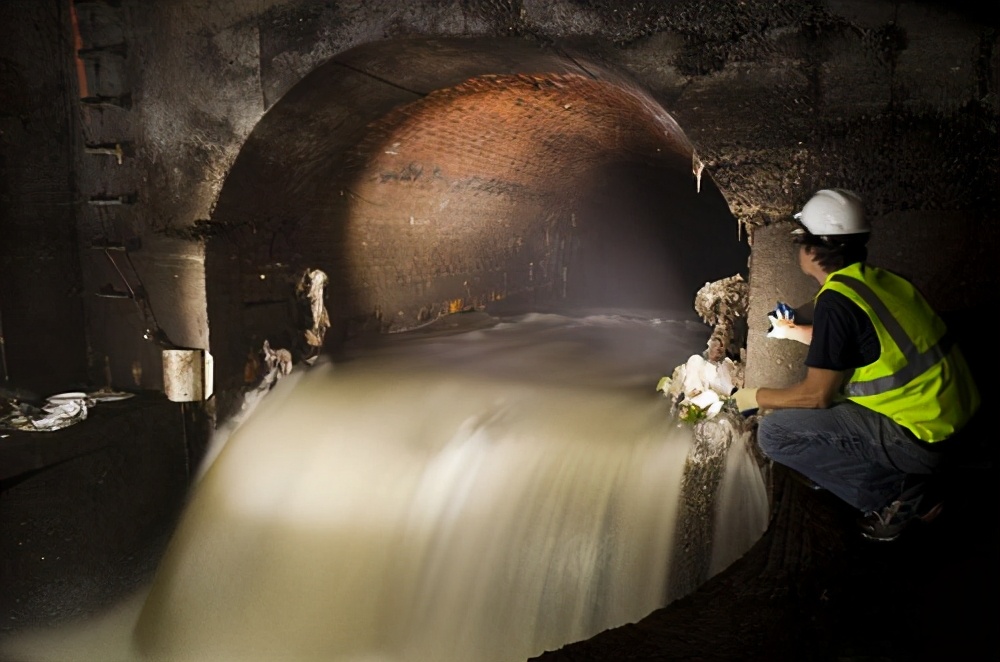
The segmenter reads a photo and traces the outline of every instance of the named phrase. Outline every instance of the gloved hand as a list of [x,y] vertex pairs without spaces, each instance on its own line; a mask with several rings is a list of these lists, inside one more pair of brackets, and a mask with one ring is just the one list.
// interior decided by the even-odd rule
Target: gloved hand
[[731,397],[735,401],[737,409],[742,413],[747,413],[759,408],[757,397],[758,388],[741,388],[735,391]]
[[786,304],[779,301],[774,311],[768,315],[768,319],[771,325],[771,327],[766,337],[778,339],[785,339],[789,338],[789,330],[795,327],[795,310]]

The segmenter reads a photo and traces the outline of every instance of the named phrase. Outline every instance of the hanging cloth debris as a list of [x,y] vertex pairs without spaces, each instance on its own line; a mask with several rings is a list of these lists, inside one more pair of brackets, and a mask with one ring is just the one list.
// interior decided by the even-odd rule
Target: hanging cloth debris
[[[304,331],[304,336],[307,343],[318,351],[323,345],[326,331],[330,326],[330,319],[323,300],[325,287],[328,281],[328,276],[320,269],[311,269],[304,273],[297,287],[297,295],[308,300],[312,321],[312,327]],[[316,356],[312,356],[309,361],[315,360]]]

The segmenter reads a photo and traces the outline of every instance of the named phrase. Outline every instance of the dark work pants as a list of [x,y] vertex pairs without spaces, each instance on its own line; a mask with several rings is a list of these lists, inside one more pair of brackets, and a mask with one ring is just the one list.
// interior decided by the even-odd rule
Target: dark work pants
[[806,476],[844,501],[863,512],[877,511],[898,499],[910,500],[919,496],[925,479],[940,469],[943,455],[916,441],[909,431],[886,416],[849,401],[843,401],[827,409],[787,409],[771,411],[759,419],[758,442],[763,453],[773,460]]

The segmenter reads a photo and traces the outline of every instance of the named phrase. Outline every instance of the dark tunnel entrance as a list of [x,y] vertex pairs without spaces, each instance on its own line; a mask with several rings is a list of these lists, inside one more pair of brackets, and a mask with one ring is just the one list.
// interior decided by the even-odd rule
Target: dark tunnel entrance
[[395,332],[416,328],[444,314],[464,310],[526,311],[556,307],[691,309],[696,291],[703,283],[746,271],[749,250],[719,190],[708,177],[695,177],[692,145],[663,108],[622,75],[525,41],[421,40],[376,43],[352,49],[313,71],[271,108],[251,134],[228,175],[208,229],[206,256],[208,311],[218,393],[239,387],[250,358],[263,344],[302,350],[303,309],[294,289],[306,269],[322,269],[329,277],[325,300],[332,324],[323,349],[334,351],[346,339],[362,331]]
[[579,258],[583,266],[567,295],[569,303],[586,307],[630,308],[681,311],[691,311],[695,293],[706,282],[739,273],[746,277],[747,248],[738,240],[736,223],[718,191],[697,193],[688,174],[638,163],[612,163],[596,164],[593,176],[594,184],[580,202],[581,252]]

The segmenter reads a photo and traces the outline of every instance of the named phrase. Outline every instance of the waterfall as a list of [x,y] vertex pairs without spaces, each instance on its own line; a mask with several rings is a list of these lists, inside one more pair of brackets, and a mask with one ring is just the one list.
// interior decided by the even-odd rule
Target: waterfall
[[[516,662],[640,619],[690,590],[690,577],[677,579],[675,546],[687,461],[695,443],[692,427],[670,418],[668,402],[654,389],[658,377],[704,346],[707,331],[697,323],[639,315],[600,314],[578,317],[536,314],[510,320],[455,315],[447,327],[393,337],[343,363],[320,365],[284,378],[239,427],[217,442],[149,589],[120,612],[117,634],[123,660],[211,662],[288,659],[303,662]],[[712,517],[714,533],[698,573],[714,574],[744,553],[766,528],[767,506],[763,482],[741,437],[720,454],[715,481],[722,506]]]

